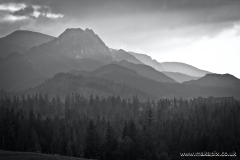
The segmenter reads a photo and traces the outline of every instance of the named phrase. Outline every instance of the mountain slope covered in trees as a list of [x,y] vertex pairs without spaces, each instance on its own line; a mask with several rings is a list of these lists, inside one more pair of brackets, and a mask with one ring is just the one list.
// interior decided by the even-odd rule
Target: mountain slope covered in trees
[[49,79],[42,84],[34,88],[32,88],[24,92],[20,92],[19,94],[28,95],[26,94],[33,95],[34,95],[38,93],[47,94],[52,97],[52,96],[59,95],[61,98],[66,96],[67,95],[72,93],[76,93],[80,94],[85,97],[89,97],[91,95],[95,96],[97,95],[105,97],[112,95],[119,96],[126,99],[130,98],[136,95],[142,100],[146,100],[149,98],[154,98],[154,96],[148,93],[130,86],[122,83],[118,83],[95,76],[88,76],[76,75],[69,73],[58,73],[60,74],[56,74],[53,78]]
[[239,117],[240,111],[240,102],[233,99],[224,100],[216,102],[202,99],[194,99],[189,101],[181,99],[167,100],[169,99],[160,99],[156,101],[152,101],[140,102],[136,96],[129,100],[125,100],[115,96],[111,96],[104,98],[97,96],[92,96],[85,98],[78,94],[71,94],[66,96],[64,101],[60,100],[59,96],[50,98],[47,94],[37,94],[32,96],[9,99],[3,97],[0,101],[0,135],[2,139],[0,142],[0,150],[38,152],[104,160],[144,159],[148,160],[163,159],[182,159],[181,154],[188,153],[195,153],[202,151],[216,152],[219,154],[231,154],[236,159],[240,152],[240,121]]

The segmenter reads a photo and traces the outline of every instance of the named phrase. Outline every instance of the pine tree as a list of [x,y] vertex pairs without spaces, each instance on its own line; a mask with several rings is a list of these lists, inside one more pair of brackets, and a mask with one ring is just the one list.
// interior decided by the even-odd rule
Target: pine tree
[[87,128],[85,140],[84,157],[87,158],[96,158],[100,157],[100,140],[95,126],[92,120],[91,119]]

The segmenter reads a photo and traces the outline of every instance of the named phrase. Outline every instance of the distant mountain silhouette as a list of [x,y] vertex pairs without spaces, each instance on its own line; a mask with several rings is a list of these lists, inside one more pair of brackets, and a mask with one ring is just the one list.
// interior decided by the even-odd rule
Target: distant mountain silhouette
[[158,82],[154,80],[150,79],[147,78],[140,75],[135,71],[131,69],[126,68],[116,64],[109,64],[95,70],[95,71],[90,72],[76,71],[77,70],[70,72],[76,75],[82,75],[88,77],[98,77],[115,82],[116,83],[120,83],[125,84],[132,87],[145,92],[156,97],[160,98],[164,97],[171,98],[177,97],[178,98],[182,97],[183,98],[192,98],[201,96],[204,97],[214,96],[218,97],[229,96],[233,96],[236,98],[240,99],[240,90],[229,88],[216,87],[212,86],[208,87],[204,86],[191,85],[175,83],[168,83]]
[[201,77],[195,77],[187,75],[182,73],[174,72],[169,72],[163,71],[165,72],[161,72],[164,74],[178,82],[181,83],[186,81],[195,80],[199,79]]
[[[104,43],[92,30],[86,29],[85,31],[80,29],[68,29],[57,38],[49,38],[53,40],[40,44],[39,46],[35,46],[28,50],[23,53],[27,61],[31,62],[32,65],[39,67],[39,73],[44,77],[51,77],[57,73],[62,72],[68,72],[72,70],[81,70],[92,71],[104,65],[113,61],[113,59],[120,60],[124,59],[133,62],[138,63],[142,63],[133,56],[126,52],[122,50],[117,51],[113,53],[108,48]],[[9,35],[3,38],[3,39],[13,43],[17,43],[19,39],[21,45],[29,43],[29,38],[28,40],[29,35],[32,42],[36,42],[38,40],[32,40],[35,38],[39,39],[38,36],[46,36],[39,33],[24,31],[16,31]],[[21,66],[18,66],[12,63],[10,63],[8,68],[5,68],[5,72],[10,72],[10,68],[14,68],[18,69],[17,67],[21,68]],[[11,77],[4,77],[5,80],[11,79]],[[10,90],[12,89],[8,87],[4,87],[4,89]],[[8,48],[14,48],[11,43]],[[6,54],[5,50],[1,50],[4,51],[4,57]],[[22,49],[21,48],[16,50],[19,51]],[[4,43],[8,43],[4,41]],[[30,65],[30,69],[32,66]]]
[[161,63],[161,64],[166,71],[171,72],[177,72],[189,75],[195,77],[202,77],[206,75],[207,73],[211,73],[210,72],[202,70],[199,69],[190,65],[184,63],[176,62],[165,62]]
[[152,59],[150,56],[143,54],[136,53],[132,52],[127,52],[133,55],[134,56],[143,63],[152,67],[157,70],[161,72],[161,71],[165,71],[165,70],[161,64],[162,63],[157,62],[157,61]]
[[193,80],[185,82],[183,83],[186,84],[192,85],[207,86],[224,87],[234,88],[236,89],[240,89],[240,79],[237,78],[232,75],[228,74],[207,74],[207,75],[197,80]]
[[23,52],[28,50],[28,48],[20,46],[10,43],[4,41],[0,39],[0,58],[2,58],[6,57],[9,53],[16,52],[22,53]]
[[156,95],[158,97],[161,92],[162,94],[163,90],[161,89],[165,88],[165,84],[168,84],[166,83],[158,83],[157,81],[149,79],[143,76],[142,76],[135,71],[131,69],[115,64],[108,64],[93,71],[88,73],[80,71],[77,74],[77,71],[74,71],[74,74],[77,75],[82,75],[90,77],[98,77],[119,83],[127,84],[127,85],[131,86],[140,90],[148,93],[152,95]]
[[41,68],[35,65],[31,62],[23,55],[19,53],[11,53],[5,58],[1,58],[0,61],[0,76],[1,74],[0,83],[0,88],[7,90],[15,91],[35,86],[39,84],[44,81],[46,77],[44,77],[41,73]]
[[68,29],[64,32],[58,37],[49,42],[43,44],[39,46],[31,48],[27,53],[26,51],[26,57],[30,59],[35,64],[42,67],[42,70],[47,77],[50,77],[54,75],[59,72],[68,72],[71,70],[82,70],[91,71],[96,69],[108,63],[113,62],[113,59],[120,60],[124,59],[125,60],[137,63],[142,63],[133,56],[123,50],[113,51],[111,52],[109,49],[99,37],[93,31],[89,29],[83,30],[79,28],[77,29]]
[[122,61],[118,62],[112,62],[114,63],[122,66],[133,70],[137,72],[138,74],[150,79],[151,79],[161,82],[174,83],[178,83],[175,80],[167,76],[161,72],[158,71],[151,67],[147,65],[141,64],[137,64],[131,63],[127,61]]
[[[95,93],[128,95],[139,94],[143,97],[153,96],[158,98],[165,97],[172,98],[176,97],[191,98],[200,96],[204,97],[209,96],[229,96],[240,97],[240,91],[233,88],[225,88],[217,86],[203,86],[183,84],[176,83],[173,79],[157,71],[161,66],[166,71],[183,73],[185,74],[203,76],[208,71],[203,71],[189,65],[181,63],[159,63],[148,57],[151,62],[156,62],[158,69],[154,69],[151,65],[142,65],[145,63],[135,57],[135,58],[123,50],[112,51],[104,43],[93,31],[88,29],[84,30],[78,29],[68,29],[58,37],[46,42],[41,42],[42,44],[35,46],[23,53],[10,53],[6,58],[0,58],[0,88],[9,91],[15,91],[24,90],[29,87],[39,86],[34,88],[34,92],[41,92],[41,83],[48,78],[52,79],[53,76],[60,72],[72,72],[70,74],[78,80],[75,76],[83,75],[86,78],[80,90],[76,89],[79,83],[71,78],[63,82],[64,78],[57,79],[60,81],[53,81],[58,85],[53,85],[51,90],[50,83],[45,82],[45,89],[49,89],[55,94],[76,91],[81,91],[85,94],[89,94],[93,91]],[[17,45],[22,45],[28,42],[29,38],[22,38]],[[109,90],[104,90],[104,86],[109,89],[109,85],[117,88]],[[126,90],[121,91],[121,87],[125,88]],[[115,61],[126,60],[121,62],[114,62]],[[101,85],[98,87],[98,79]],[[5,43],[14,43],[12,42],[4,42]],[[131,94],[127,94],[128,90]]]
[[202,70],[187,64],[178,62],[165,62],[161,63],[155,60],[154,60],[149,56],[148,55],[131,52],[128,52],[134,56],[143,63],[152,67],[157,70],[161,72],[165,72],[166,74],[166,75],[179,82],[181,82],[189,80],[196,79],[195,77],[201,77],[205,75],[206,73],[210,73],[210,72]]
[[120,50],[110,49],[110,51],[113,55],[113,59],[114,61],[118,61],[127,60],[129,62],[131,62],[137,64],[143,64],[142,62],[129,53],[121,49]]
[[25,30],[18,30],[2,38],[0,38],[1,41],[4,41],[15,45],[20,46],[27,48],[31,48],[31,47],[40,45],[40,44],[48,42],[54,39],[56,37],[54,37],[44,34],[36,32],[29,31]]

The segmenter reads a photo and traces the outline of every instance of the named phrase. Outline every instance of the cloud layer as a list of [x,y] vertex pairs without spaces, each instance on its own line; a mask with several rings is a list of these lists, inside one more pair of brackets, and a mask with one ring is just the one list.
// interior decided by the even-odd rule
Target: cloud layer
[[3,3],[1,4],[0,5],[0,23],[3,22],[12,22],[25,20],[34,19],[41,17],[51,19],[57,19],[62,18],[65,16],[62,14],[53,13],[50,7],[49,6],[45,6],[35,5],[23,3]]

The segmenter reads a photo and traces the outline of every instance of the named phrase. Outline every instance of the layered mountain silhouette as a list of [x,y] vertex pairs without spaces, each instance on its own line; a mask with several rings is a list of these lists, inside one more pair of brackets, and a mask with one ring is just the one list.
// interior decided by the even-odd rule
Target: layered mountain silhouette
[[128,52],[133,55],[139,60],[143,63],[147,65],[152,67],[157,70],[164,73],[166,75],[170,77],[176,81],[181,83],[181,82],[198,79],[198,77],[203,77],[206,73],[210,73],[211,72],[201,70],[195,67],[183,63],[175,62],[165,62],[161,63],[153,59],[149,56],[148,55],[131,52]]
[[[68,72],[72,70],[81,70],[92,71],[102,66],[115,61],[119,61],[124,60],[138,64],[143,64],[132,55],[127,52],[123,50],[117,50],[109,49],[104,43],[93,31],[88,29],[84,30],[80,29],[68,29],[59,36],[60,37],[54,38],[50,37],[53,39],[47,42],[46,41],[50,39],[45,38],[45,44],[42,40],[40,46],[35,46],[23,53],[24,58],[30,62],[30,68],[39,68],[38,72],[41,74],[41,77],[49,78],[60,72]],[[4,38],[8,40],[17,44],[17,41],[13,41],[15,38],[10,38],[17,35],[21,37],[16,39],[22,39],[23,42],[20,44],[24,44],[24,38],[30,35],[35,35],[31,37],[33,39],[34,37],[38,40],[30,40],[36,42],[41,38],[46,35],[38,34],[34,33],[36,32],[18,31],[20,32],[15,32]],[[8,68],[13,68],[18,66],[12,64],[7,68],[4,68],[5,72],[11,72]],[[3,78],[6,82],[13,77],[9,75]],[[7,84],[4,89],[8,90],[12,90],[13,88],[9,88]],[[171,78],[168,78],[170,82],[172,82]],[[3,58],[2,61],[6,61]],[[31,81],[30,77],[28,81]],[[25,88],[25,86],[22,87]]]
[[203,97],[216,96],[220,97],[227,96],[233,96],[236,98],[240,98],[240,90],[236,89],[219,87],[211,86],[205,86],[191,85],[175,83],[168,83],[158,82],[154,80],[145,77],[139,74],[135,71],[131,69],[115,64],[110,64],[99,68],[94,71],[90,72],[76,71],[71,71],[72,74],[78,75],[82,75],[88,77],[98,77],[109,80],[115,82],[125,84],[132,87],[145,92],[156,97],[162,97],[175,98],[173,97],[192,98],[201,96]]
[[211,73],[210,72],[202,70],[199,69],[190,65],[184,63],[176,62],[165,62],[161,63],[161,64],[166,71],[173,72],[177,72],[185,74],[190,76],[197,77],[202,77],[206,75],[207,73]]
[[[84,30],[80,29],[68,29],[56,38],[43,35],[43,34],[25,31],[15,32],[1,39],[6,39],[0,42],[2,46],[6,43],[21,47],[16,50],[22,53],[8,53],[2,50],[5,57],[0,59],[0,72],[1,76],[0,83],[0,88],[9,91],[19,91],[31,87],[33,88],[22,93],[50,92],[53,94],[81,91],[86,94],[95,93],[105,95],[109,94],[130,95],[138,94],[144,97],[167,97],[171,98],[176,97],[191,98],[200,96],[204,97],[209,96],[234,96],[239,98],[240,92],[232,87],[223,87],[219,85],[189,85],[192,81],[182,84],[176,83],[204,76],[207,72],[186,64],[173,62],[160,63],[145,55],[141,55],[130,53],[123,50],[118,50],[110,49],[92,30],[88,29]],[[59,76],[64,78],[59,78],[58,72],[66,72]],[[221,83],[221,85],[227,85],[230,83]],[[17,38],[10,38],[17,35]],[[121,87],[125,89],[121,92]],[[84,79],[84,83],[80,80]],[[27,48],[27,51],[23,51]]]
[[164,74],[178,82],[181,83],[186,81],[195,80],[199,79],[201,77],[195,77],[187,75],[182,73],[176,72],[171,72],[163,71],[165,72],[161,72]]
[[116,62],[112,62],[119,65],[133,70],[137,72],[138,74],[150,79],[155,80],[161,82],[174,83],[178,83],[175,80],[167,76],[161,72],[158,71],[151,67],[147,65],[141,64],[136,64],[123,60],[124,61]]
[[154,80],[149,79],[140,75],[135,71],[125,67],[115,64],[109,64],[90,72],[84,71],[79,71],[75,70],[68,73],[63,73],[55,75],[53,78],[46,80],[43,84],[36,87],[23,92],[18,93],[23,94],[47,93],[50,95],[55,95],[60,94],[61,96],[65,96],[69,93],[75,93],[77,92],[89,97],[91,94],[95,95],[97,94],[101,96],[114,95],[120,95],[121,97],[128,98],[136,94],[141,100],[145,100],[148,98],[156,98],[156,99],[164,97],[169,98],[180,98],[180,97],[188,99],[201,96],[202,97],[216,96],[217,97],[226,97],[233,96],[238,99],[240,99],[240,90],[238,89],[210,86],[205,86],[191,85],[175,83],[168,83],[158,82]]
[[40,85],[34,88],[29,89],[23,92],[19,92],[18,94],[33,95],[37,93],[41,93],[45,94],[46,93],[51,96],[55,96],[57,94],[61,96],[59,97],[65,97],[67,94],[72,93],[79,93],[84,96],[86,97],[90,97],[90,95],[96,96],[97,95],[101,97],[107,96],[111,95],[120,96],[123,98],[131,98],[137,94],[139,98],[143,100],[147,100],[147,98],[155,98],[154,96],[125,84],[119,83],[105,79],[95,76],[86,76],[78,75],[70,73],[57,73],[53,78],[49,79]]
[[161,71],[165,71],[165,70],[161,64],[162,63],[160,63],[155,60],[153,60],[150,56],[143,54],[136,53],[132,52],[128,52],[134,56],[143,63],[152,67],[157,70],[161,72]]
[[224,87],[225,87],[237,89],[240,89],[240,79],[237,78],[232,75],[228,74],[207,74],[207,75],[197,80],[193,80],[185,82],[182,83],[192,85],[207,86]]

